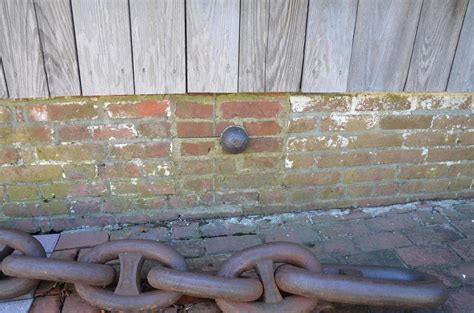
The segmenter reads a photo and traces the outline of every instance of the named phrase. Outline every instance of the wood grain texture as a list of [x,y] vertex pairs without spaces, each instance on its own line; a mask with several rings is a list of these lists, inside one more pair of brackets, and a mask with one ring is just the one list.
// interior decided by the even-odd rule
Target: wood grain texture
[[0,60],[0,99],[6,99],[9,97],[8,92],[8,90],[4,73],[3,66],[1,59]]
[[185,57],[185,15],[184,0],[130,0],[130,5],[135,85],[135,93],[140,94],[171,93],[182,93],[186,92]]
[[72,0],[73,17],[75,26],[78,57],[83,95],[109,95],[130,94],[134,93],[129,20],[128,0]]
[[359,0],[357,17],[349,75],[348,89],[352,91],[399,91],[403,90],[407,75],[417,26],[421,8],[422,0],[392,0],[388,1],[370,0]]
[[470,92],[474,92],[474,1],[471,0],[464,18],[464,21],[460,37],[451,71],[447,89],[449,91]]
[[75,45],[75,39],[70,4],[70,0],[35,0],[35,5],[40,36],[42,44],[45,67],[51,96],[65,96],[80,95],[81,91],[77,61],[77,55]]
[[266,54],[268,33],[269,11],[269,0],[241,0],[240,21],[240,36],[239,59],[239,91],[244,92],[261,92],[265,91]]
[[422,10],[409,70],[405,90],[410,91],[445,91],[448,81],[449,75],[465,12],[468,4],[468,0],[430,0],[423,3]]
[[300,89],[303,60],[308,0],[272,0],[270,3],[270,10],[268,44],[266,62],[266,91],[297,91]]
[[187,68],[188,92],[236,92],[238,88],[239,19],[240,0],[190,0],[186,2],[187,36]]
[[0,0],[0,59],[2,59],[5,75],[9,90],[9,97],[14,98],[47,97],[49,93],[45,74],[40,40],[37,26],[33,0]]
[[310,0],[308,16],[302,86],[302,92],[333,92],[346,91],[347,87],[352,45],[357,9],[357,0]]

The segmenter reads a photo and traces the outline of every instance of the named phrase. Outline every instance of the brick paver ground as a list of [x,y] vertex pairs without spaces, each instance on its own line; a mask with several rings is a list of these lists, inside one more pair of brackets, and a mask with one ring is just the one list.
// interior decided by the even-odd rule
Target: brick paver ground
[[[441,308],[420,310],[378,309],[356,306],[333,305],[323,312],[388,312],[449,313],[474,312],[474,200],[420,202],[403,205],[348,211],[334,210],[327,212],[316,211],[303,213],[192,221],[181,220],[154,225],[118,226],[106,229],[90,229],[65,232],[60,235],[37,236],[51,253],[51,257],[65,259],[75,259],[90,247],[108,240],[135,238],[153,239],[169,243],[185,255],[191,270],[216,271],[222,262],[234,252],[260,243],[284,240],[303,244],[325,262],[400,266],[418,269],[436,275],[449,287],[449,299]],[[38,288],[32,301],[26,296],[19,300],[0,304],[0,312],[26,312],[30,307],[30,312],[101,312],[79,299],[72,285],[43,282]],[[168,308],[165,312],[220,312],[212,302],[201,302]]]

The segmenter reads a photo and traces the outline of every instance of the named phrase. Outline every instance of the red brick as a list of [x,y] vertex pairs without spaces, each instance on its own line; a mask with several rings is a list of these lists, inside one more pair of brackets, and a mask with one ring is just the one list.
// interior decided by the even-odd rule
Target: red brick
[[294,117],[289,120],[288,132],[293,133],[297,133],[310,131],[315,129],[317,124],[317,120],[316,117]]
[[192,102],[184,102],[178,101],[176,104],[176,116],[180,118],[192,118],[213,119],[213,105],[211,104]]
[[380,133],[379,134],[375,133],[366,133],[368,134],[363,134],[351,137],[347,146],[350,149],[366,148],[385,147],[401,147],[403,140],[402,135],[396,134],[392,135]]
[[240,205],[256,204],[259,200],[259,193],[257,192],[229,192],[223,193],[217,192],[215,193],[216,203],[228,204],[232,203]]
[[280,167],[281,162],[280,157],[246,157],[244,160],[244,165],[243,163],[244,168],[253,169],[275,169]]
[[153,122],[151,123],[144,123],[139,126],[139,130],[141,135],[145,137],[158,138],[169,137],[171,134],[171,124],[168,122]]
[[63,167],[63,171],[66,178],[71,180],[82,179],[92,179],[97,177],[97,170],[95,165],[91,164],[65,164]]
[[109,233],[105,231],[72,231],[68,232],[63,232],[60,237],[56,246],[55,250],[64,250],[76,248],[80,248],[93,247],[102,243],[107,242],[109,237]]
[[53,313],[57,312],[58,313],[60,312],[61,304],[61,295],[55,295],[53,296],[39,297],[35,299],[29,311],[29,313]]
[[349,183],[355,182],[376,181],[383,180],[394,179],[395,174],[395,170],[391,168],[369,168],[367,169],[359,169],[349,170],[344,173],[344,182]]
[[15,148],[5,147],[0,147],[0,165],[7,164],[13,164],[17,162],[18,160],[18,154]]
[[218,177],[216,184],[216,189],[219,190],[244,189],[257,188],[261,188],[278,185],[280,180],[274,173],[260,173],[258,174],[243,174],[232,176]]
[[452,145],[455,143],[457,135],[451,133],[440,131],[420,131],[411,133],[404,136],[403,145],[407,147],[426,147],[433,146]]
[[35,203],[9,203],[5,204],[3,208],[3,212],[6,216],[13,217],[32,217],[45,216],[60,215],[68,213],[68,209],[66,201],[47,201],[49,202]]
[[371,186],[373,185],[354,185],[352,184],[347,187],[348,193],[351,196],[356,198],[361,197],[366,197],[370,195],[371,195],[373,187]]
[[280,133],[281,132],[281,128],[279,124],[273,121],[262,121],[260,122],[244,122],[244,127],[247,131],[250,137],[251,136],[260,136],[275,135]]
[[73,161],[77,162],[84,161],[95,161],[104,159],[105,157],[104,147],[101,145],[87,144],[77,145],[70,145],[48,146],[37,147],[36,149],[37,155],[39,160],[56,161]]
[[340,175],[338,172],[318,172],[314,173],[309,173],[287,174],[285,182],[288,185],[293,186],[314,185],[318,185],[333,184],[339,181]]
[[206,155],[210,152],[215,148],[215,142],[213,141],[201,141],[197,142],[182,142],[181,145],[181,154],[184,155],[195,156],[202,155]]
[[461,261],[459,257],[455,253],[455,252],[445,247],[439,246],[429,245],[431,246],[415,246],[397,249],[399,255],[406,264],[413,267],[422,266],[439,265],[456,263]]
[[111,182],[111,190],[113,195],[141,196],[151,196],[173,194],[175,193],[173,181],[149,181],[139,180],[141,181],[121,182]]
[[409,150],[403,149],[405,150],[391,150],[377,151],[373,153],[373,163],[376,164],[401,163],[418,163],[423,161],[424,157],[421,150]]
[[438,115],[433,117],[432,128],[437,129],[469,129],[474,128],[474,118],[469,115],[460,116],[452,115]]
[[110,146],[109,151],[111,158],[118,159],[126,159],[141,158],[139,159],[150,158],[165,157],[170,155],[171,149],[171,144],[168,142],[152,142],[148,143],[139,143],[121,144]]
[[54,198],[57,199],[62,199],[70,197],[84,197],[88,196],[93,197],[103,196],[107,192],[107,188],[104,182],[89,182],[85,183],[79,182],[73,182],[55,183],[41,186],[41,189],[45,198],[50,199]]
[[366,165],[370,163],[370,154],[367,152],[343,153],[326,155],[317,157],[317,163],[318,167],[332,167],[347,166]]
[[448,148],[430,148],[428,152],[428,156],[427,160],[431,162],[449,161],[468,160],[474,160],[474,148],[470,147],[450,147]]
[[421,178],[426,178],[443,177],[448,173],[448,169],[447,165],[443,164],[434,164],[432,165],[422,165],[404,166],[400,168],[400,178],[406,179]]
[[62,313],[79,313],[77,312],[86,313],[98,313],[102,312],[102,310],[95,307],[90,304],[89,304],[84,300],[78,295],[78,294],[74,293],[66,297],[64,301],[64,304],[62,308]]
[[178,166],[179,174],[190,175],[202,175],[209,174],[213,173],[214,169],[213,168],[213,164],[212,160],[192,160],[188,161],[184,160],[181,160],[178,164]]
[[323,118],[321,122],[320,131],[353,131],[368,130],[372,129],[377,125],[376,120],[374,116],[343,115],[337,115],[333,114],[333,115]]
[[395,214],[384,217],[379,217],[367,220],[366,223],[369,227],[378,231],[393,231],[405,229],[409,229],[417,226],[416,222],[407,214]]
[[286,159],[285,162],[285,167],[289,169],[306,168],[311,168],[315,166],[316,162],[315,158],[316,157],[311,154],[300,154],[302,155],[289,154]]
[[345,238],[340,239],[336,239],[328,241],[323,241],[317,245],[313,248],[310,248],[318,255],[328,255],[326,256],[335,255],[350,255],[355,253],[358,250],[352,240]]
[[432,116],[386,116],[382,117],[379,123],[379,127],[382,129],[425,129],[431,127]]
[[23,143],[48,143],[53,141],[53,131],[50,127],[43,125],[36,125],[34,126],[30,126],[11,128],[0,128],[0,144]]
[[16,111],[16,121],[19,123],[24,123],[26,121],[24,111],[22,106],[17,106],[15,107]]
[[214,182],[213,178],[200,177],[198,178],[188,178],[184,180],[183,179],[182,188],[185,190],[189,190],[202,193],[202,192],[213,191],[214,189]]
[[329,187],[323,188],[319,191],[319,199],[325,200],[330,199],[338,199],[343,197],[345,192],[345,190],[343,187],[339,186],[333,186]]
[[440,226],[433,226],[435,227],[416,228],[409,230],[404,231],[405,235],[416,245],[423,245],[440,244],[457,240],[461,239],[460,235],[451,230],[446,227]]
[[379,183],[375,184],[374,189],[373,195],[376,196],[383,196],[388,195],[386,196],[397,194],[399,190],[399,184],[395,182],[390,182],[388,183]]
[[172,175],[174,169],[174,165],[172,162],[161,160],[157,160],[155,161],[149,161],[143,164],[143,175],[146,176],[152,177],[154,176],[158,177],[163,176],[168,176]]
[[4,106],[0,107],[0,123],[7,123],[11,121],[11,114],[10,110],[6,107],[2,107]]
[[104,164],[98,167],[98,176],[103,179],[119,178],[125,177],[129,178],[136,177],[140,177],[140,169],[138,165],[134,163],[118,163],[116,164]]
[[397,248],[411,246],[412,244],[408,238],[402,234],[399,233],[383,232],[382,233],[370,234],[366,236],[355,238],[355,243],[359,246],[361,250],[366,251],[370,251]]
[[86,126],[78,125],[67,125],[60,127],[58,131],[59,140],[64,142],[75,141],[90,139],[91,139],[91,135],[87,127]]
[[246,151],[249,152],[277,152],[281,151],[283,144],[282,139],[278,138],[267,138],[264,137],[260,138],[251,138],[249,144],[249,145]]
[[460,134],[457,140],[457,144],[462,145],[474,145],[474,131],[469,131],[471,132],[464,132]]
[[31,121],[39,122],[50,121],[66,121],[78,119],[94,119],[98,117],[97,105],[90,103],[65,103],[61,104],[37,104],[24,107]]
[[237,124],[229,121],[220,121],[216,123],[215,130],[215,135],[217,136],[221,136],[221,135],[226,128],[231,126],[235,126]]
[[117,103],[110,103],[105,105],[105,110],[107,114],[110,118],[135,118],[158,117],[165,117],[169,110],[169,100],[144,100],[137,103],[133,102]]
[[214,133],[213,130],[213,122],[177,122],[177,131],[178,137],[187,138],[212,137]]
[[10,167],[0,167],[0,181],[5,182],[41,182],[48,181],[57,180],[61,179],[62,175],[62,171],[60,165],[40,165],[38,166],[32,166]]
[[447,312],[469,313],[470,307],[472,308],[472,303],[474,303],[474,287],[468,286],[469,287],[464,287],[452,290],[449,295],[446,305],[449,311]]
[[281,101],[275,101],[269,100],[267,101],[235,101],[225,102],[220,105],[222,117],[225,119],[236,118],[273,118],[277,116],[281,111],[283,107]]
[[92,138],[98,140],[109,140],[124,139],[122,140],[131,139],[137,137],[137,132],[135,129],[134,125],[119,124],[117,125],[111,125],[89,126],[88,128],[92,134]]

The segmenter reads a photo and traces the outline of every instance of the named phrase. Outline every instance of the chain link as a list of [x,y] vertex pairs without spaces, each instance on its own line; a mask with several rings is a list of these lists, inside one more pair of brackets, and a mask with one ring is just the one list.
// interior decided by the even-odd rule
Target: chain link
[[[108,242],[95,247],[82,256],[78,262],[48,259],[40,243],[30,235],[12,229],[0,229],[0,243],[11,248],[8,252],[0,255],[0,271],[5,275],[0,277],[0,299],[9,299],[25,294],[31,290],[42,280],[74,283],[76,290],[84,300],[102,309],[124,311],[133,311],[163,309],[176,303],[183,295],[195,297],[214,299],[223,312],[311,312],[319,303],[327,301],[354,304],[416,308],[432,307],[442,304],[447,298],[447,291],[444,285],[435,277],[418,271],[392,267],[321,264],[316,256],[302,246],[286,242],[267,243],[240,251],[232,256],[224,263],[217,276],[206,273],[188,273],[184,257],[171,246],[151,240],[121,240]],[[142,292],[144,282],[140,279],[144,260],[152,260],[160,263],[148,272],[146,283],[155,290]],[[119,273],[107,262],[120,260]],[[14,250],[20,251],[23,255],[10,255]]]

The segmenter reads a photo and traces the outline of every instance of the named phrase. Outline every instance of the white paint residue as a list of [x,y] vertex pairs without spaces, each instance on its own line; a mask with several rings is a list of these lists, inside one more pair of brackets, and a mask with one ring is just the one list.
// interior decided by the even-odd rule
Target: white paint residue
[[136,185],[138,184],[138,179],[136,178],[132,178],[131,180],[131,184]]
[[293,163],[295,162],[288,159],[285,159],[285,168],[289,168],[287,169],[293,168]]
[[292,112],[296,112],[299,113],[303,112],[309,107],[312,105],[312,98],[307,96],[291,96],[290,99],[291,106]]
[[[157,168],[158,172],[163,172],[163,175],[166,176],[170,176],[171,174],[170,169],[168,164],[163,164],[165,165],[158,165]],[[155,173],[154,175],[156,175]]]
[[32,119],[32,120],[37,121],[48,121],[48,114],[47,110],[46,105],[43,105],[31,111]]

